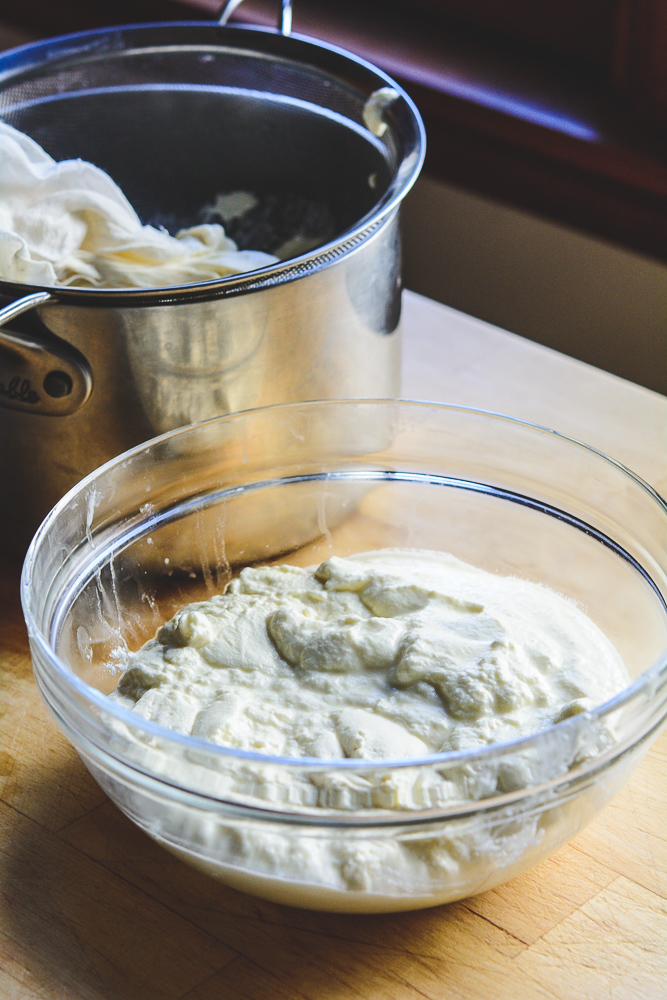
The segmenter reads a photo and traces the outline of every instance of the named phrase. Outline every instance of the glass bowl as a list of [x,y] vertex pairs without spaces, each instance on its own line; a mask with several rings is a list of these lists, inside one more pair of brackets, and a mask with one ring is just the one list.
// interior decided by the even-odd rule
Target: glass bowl
[[[143,830],[181,858],[238,889],[295,906],[353,912],[381,912],[436,905],[488,889],[536,863],[578,832],[624,782],[667,715],[667,506],[652,489],[609,457],[553,431],[485,411],[419,402],[347,400],[291,404],[232,415],[170,432],[126,453],[93,473],[62,499],[42,524],[29,549],[22,576],[22,595],[37,683],[55,719],[106,793]],[[162,728],[109,700],[129,650],[137,650],[180,606],[219,591],[244,566],[277,560],[308,567],[327,558],[387,547],[442,550],[492,572],[544,583],[577,603],[616,645],[632,680],[627,689],[607,703],[515,742],[398,761],[328,760],[271,757],[224,747]],[[466,796],[450,794],[464,784]]]

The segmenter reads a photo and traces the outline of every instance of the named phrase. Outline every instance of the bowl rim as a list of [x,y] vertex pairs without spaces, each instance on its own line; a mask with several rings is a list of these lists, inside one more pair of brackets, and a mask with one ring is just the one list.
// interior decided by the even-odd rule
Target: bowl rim
[[[620,462],[596,448],[546,426],[498,412],[475,407],[405,398],[345,398],[285,403],[235,412],[180,427],[149,439],[103,464],[70,489],[49,512],[32,539],[23,564],[20,583],[21,601],[31,646],[35,645],[52,672],[84,699],[125,725],[185,750],[202,751],[218,759],[240,759],[292,769],[363,772],[467,763],[529,749],[549,739],[554,732],[575,734],[625,706],[646,689],[658,690],[663,682],[667,694],[667,649],[627,687],[606,702],[568,719],[514,740],[487,744],[473,749],[448,751],[412,758],[374,760],[351,758],[331,759],[269,755],[217,744],[161,726],[116,703],[84,681],[59,657],[35,620],[31,597],[33,573],[36,554],[52,525],[75,497],[91,487],[98,477],[145,451],[210,426],[281,411],[300,411],[328,406],[353,407],[360,404],[468,413],[519,426],[559,439],[608,463],[627,477],[657,505],[667,520],[667,503],[656,490]],[[640,732],[567,772],[564,778],[570,780],[600,766],[602,760],[618,756],[653,732],[667,715],[666,696],[661,719],[651,718]],[[667,603],[650,576],[644,574],[667,613]],[[52,711],[56,711],[39,684],[40,688]],[[149,770],[144,773],[161,780]],[[527,786],[521,792],[528,793],[532,786]]]

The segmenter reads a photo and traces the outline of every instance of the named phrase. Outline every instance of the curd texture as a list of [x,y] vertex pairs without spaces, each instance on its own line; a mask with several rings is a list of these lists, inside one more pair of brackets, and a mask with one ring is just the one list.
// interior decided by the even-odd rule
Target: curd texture
[[[154,815],[138,817],[130,800],[126,808],[157,839],[192,864],[238,888],[280,902],[318,909],[379,912],[434,905],[485,889],[544,856],[550,850],[550,829],[559,830],[548,790],[530,805],[465,815],[452,822],[438,820],[417,830],[401,823],[409,810],[440,809],[539,784],[606,748],[613,737],[606,724],[589,727],[578,737],[556,725],[621,692],[630,680],[618,653],[590,618],[573,603],[542,585],[486,572],[443,552],[381,549],[344,558],[333,557],[309,570],[283,565],[244,569],[223,594],[183,607],[129,662],[111,698],[157,724],[230,748],[251,752],[251,757],[221,757],[215,769],[195,749],[175,759],[160,752],[150,737],[136,747],[135,760],[179,785],[196,787],[221,801],[277,810],[275,823],[204,814],[183,805],[162,806]],[[547,758],[520,747],[491,766],[463,758],[451,766],[416,767],[410,764],[444,751],[476,749],[550,728],[554,735]],[[400,810],[397,830],[304,825],[322,811],[384,816]],[[341,760],[378,761],[378,766],[359,772],[340,768]],[[314,766],[288,768],[277,759],[312,758]]]

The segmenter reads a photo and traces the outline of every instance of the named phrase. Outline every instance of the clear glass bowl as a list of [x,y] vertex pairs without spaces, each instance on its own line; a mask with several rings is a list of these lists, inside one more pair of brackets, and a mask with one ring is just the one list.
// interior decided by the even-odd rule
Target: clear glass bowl
[[[379,912],[435,905],[488,889],[540,860],[579,831],[626,779],[667,715],[667,507],[658,495],[632,473],[594,450],[552,431],[495,414],[453,406],[401,401],[331,401],[285,405],[228,416],[168,433],[117,458],[86,478],[52,510],[32,542],[23,570],[22,595],[37,683],[56,721],[110,798],[147,833],[180,857],[235,887],[273,900],[316,909]],[[272,757],[226,748],[164,729],[108,701],[128,650],[138,649],[179,606],[219,590],[245,565],[276,560],[311,566],[328,557],[387,547],[412,547],[447,551],[487,570],[545,583],[578,603],[616,645],[633,681],[626,691],[605,704],[517,742],[405,761],[320,760]],[[445,793],[464,778],[468,790],[465,800]]]

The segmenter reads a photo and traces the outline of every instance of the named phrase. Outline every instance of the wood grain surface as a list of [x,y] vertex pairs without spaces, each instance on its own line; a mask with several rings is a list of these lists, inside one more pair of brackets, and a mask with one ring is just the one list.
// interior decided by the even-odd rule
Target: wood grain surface
[[[18,596],[18,567],[0,565],[0,666],[2,681],[0,728],[0,997],[4,1000],[332,1000],[459,1000],[663,1000],[667,995],[667,736],[657,740],[625,788],[582,834],[541,865],[497,889],[456,904],[412,913],[368,917],[312,913],[270,904],[225,888],[180,863],[137,830],[104,796],[46,713],[34,684]],[[667,494],[667,399],[409,293],[405,298],[405,395],[462,403],[502,411],[554,427],[604,449]]]

